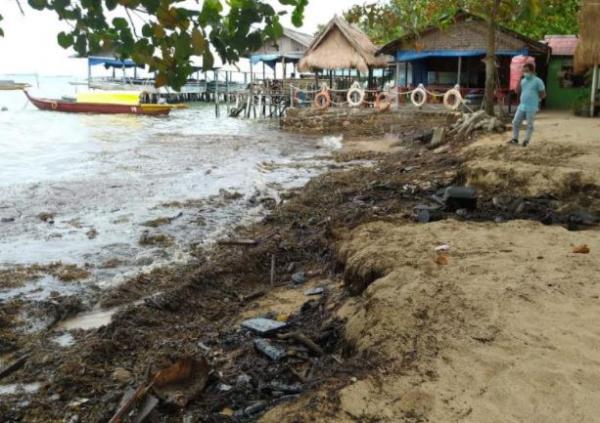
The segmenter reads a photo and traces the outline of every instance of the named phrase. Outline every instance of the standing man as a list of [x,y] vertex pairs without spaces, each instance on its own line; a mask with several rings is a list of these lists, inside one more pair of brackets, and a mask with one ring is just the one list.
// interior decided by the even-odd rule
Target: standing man
[[540,103],[546,96],[545,86],[543,81],[535,75],[535,66],[529,63],[524,65],[523,70],[523,78],[520,83],[520,104],[515,115],[513,123],[513,139],[508,143],[518,145],[519,141],[520,127],[524,120],[527,120],[527,126],[526,137],[522,147],[526,147],[530,144],[534,129],[534,123],[536,115],[539,110]]

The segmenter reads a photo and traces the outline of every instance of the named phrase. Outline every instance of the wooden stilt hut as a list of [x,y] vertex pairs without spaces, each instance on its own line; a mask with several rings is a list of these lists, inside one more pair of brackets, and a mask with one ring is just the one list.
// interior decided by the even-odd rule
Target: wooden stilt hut
[[384,56],[377,56],[378,47],[361,30],[336,15],[313,42],[305,53],[299,64],[300,71],[323,70],[334,71],[338,70],[355,69],[366,75],[374,68],[386,68],[391,58]]
[[575,69],[577,73],[584,73],[591,69],[592,73],[592,83],[590,111],[592,118],[595,114],[596,107],[600,105],[598,101],[598,94],[600,79],[600,24],[600,2],[597,0],[584,0],[579,18],[580,24],[580,40],[575,55]]

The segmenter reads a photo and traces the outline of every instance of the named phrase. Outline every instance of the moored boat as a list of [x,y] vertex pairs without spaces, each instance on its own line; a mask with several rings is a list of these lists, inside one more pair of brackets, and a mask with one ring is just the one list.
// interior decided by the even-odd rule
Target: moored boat
[[29,84],[23,83],[18,83],[11,80],[0,80],[0,91],[10,91],[21,90],[25,89],[29,87]]
[[80,93],[73,99],[49,99],[32,97],[27,90],[24,90],[26,96],[38,109],[42,110],[75,113],[118,114],[150,115],[151,116],[168,115],[173,108],[171,105],[165,104],[142,103],[142,98],[143,92],[90,92]]

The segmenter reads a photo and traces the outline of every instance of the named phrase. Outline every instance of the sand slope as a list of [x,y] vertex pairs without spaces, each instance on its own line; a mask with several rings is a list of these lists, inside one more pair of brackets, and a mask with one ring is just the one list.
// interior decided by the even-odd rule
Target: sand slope
[[[349,302],[340,313],[348,318],[347,335],[363,355],[375,357],[379,365],[378,371],[367,378],[345,388],[339,393],[339,402],[324,397],[272,411],[262,421],[461,422],[597,422],[600,406],[596,400],[600,394],[600,293],[600,238],[596,232],[574,233],[558,227],[544,227],[536,223],[519,221],[506,224],[469,224],[447,221],[428,225],[397,226],[387,223],[373,223],[357,229],[350,241],[341,246],[341,254],[347,258],[347,267],[359,272],[380,271],[387,275],[374,282],[360,299]],[[451,246],[448,266],[434,264],[434,247],[448,242]],[[588,255],[573,254],[571,244],[587,243],[593,252]]]
[[[468,184],[476,186],[490,193],[508,191],[516,195],[537,196],[551,193],[560,197],[577,196],[580,203],[582,193],[600,192],[600,120],[580,118],[563,114],[544,112],[538,119],[532,145],[527,148],[506,146],[510,134],[485,136],[464,150],[464,154],[468,159],[463,171]],[[599,206],[593,201],[595,207]]]

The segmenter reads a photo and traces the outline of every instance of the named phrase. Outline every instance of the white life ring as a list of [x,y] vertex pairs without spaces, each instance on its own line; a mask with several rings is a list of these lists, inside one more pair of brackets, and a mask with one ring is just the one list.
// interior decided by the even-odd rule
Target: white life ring
[[427,100],[427,93],[425,89],[421,86],[418,87],[418,88],[414,90],[411,94],[411,101],[413,105],[419,108],[423,107],[425,104]]
[[445,107],[451,110],[456,110],[462,105],[463,99],[461,92],[456,87],[446,92],[443,99]]
[[[365,96],[365,91],[358,87],[353,87],[348,91],[347,96],[347,101],[350,107],[358,107],[364,102]],[[358,96],[356,99],[354,97]]]

